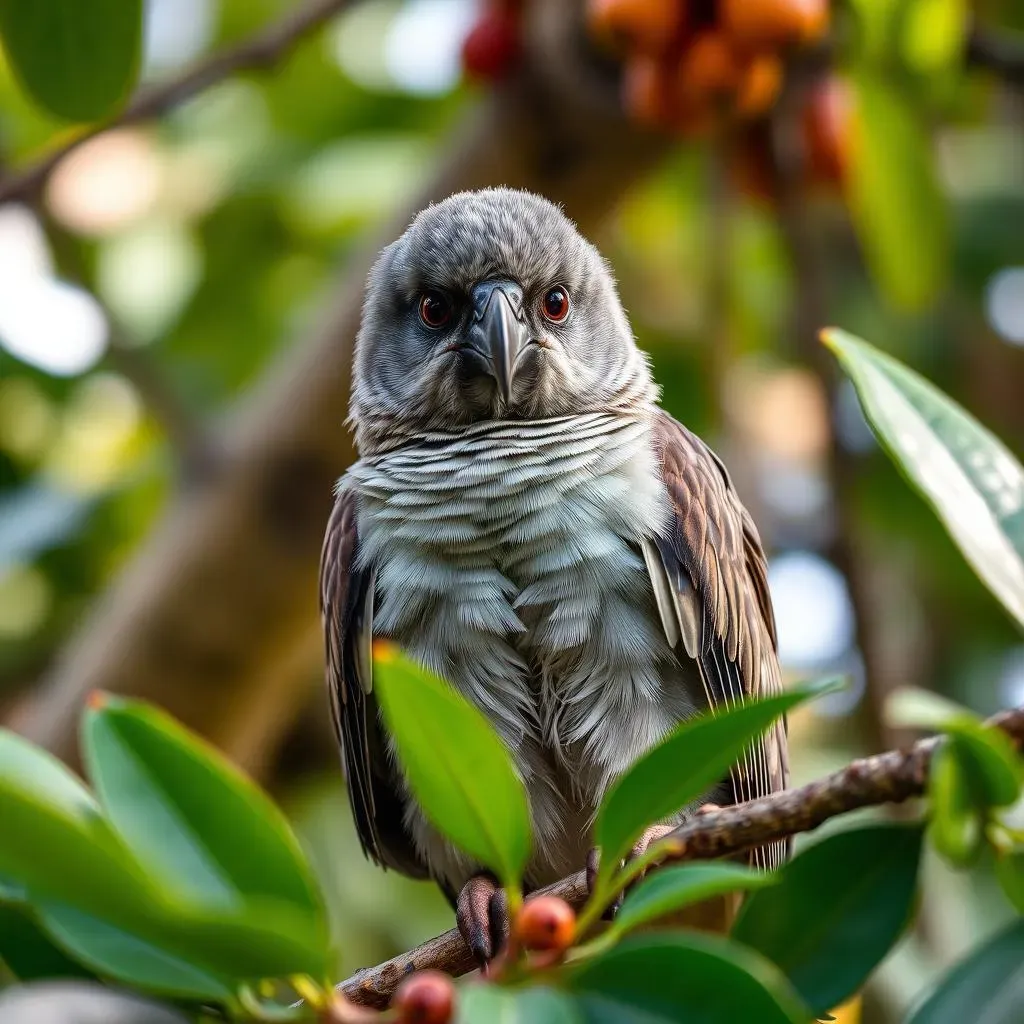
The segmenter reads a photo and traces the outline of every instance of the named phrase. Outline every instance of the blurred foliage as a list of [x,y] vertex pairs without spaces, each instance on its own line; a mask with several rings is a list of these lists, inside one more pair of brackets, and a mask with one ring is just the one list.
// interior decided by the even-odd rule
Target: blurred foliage
[[[404,207],[479,91],[466,83],[430,95],[400,86],[384,42],[405,5],[397,0],[365,0],[267,74],[244,74],[216,86],[157,123],[130,128],[85,147],[54,176],[44,196],[46,224],[11,206],[0,208],[0,277],[13,281],[37,263],[39,279],[78,277],[116,317],[127,345],[136,346],[196,420],[217,423],[310,325],[366,231]],[[827,558],[835,536],[835,501],[825,469],[832,428],[852,470],[842,509],[864,560],[898,573],[903,590],[878,598],[880,617],[907,624],[902,661],[911,678],[985,713],[1024,699],[1024,651],[1018,631],[960,556],[944,529],[870,438],[850,393],[838,384],[833,418],[795,330],[795,313],[807,301],[778,208],[738,189],[722,197],[708,145],[686,142],[610,216],[599,242],[614,266],[639,342],[650,352],[667,409],[722,448],[774,554],[806,549]],[[1024,355],[1020,284],[1008,323],[997,318],[996,284],[1024,262],[1024,142],[1020,98],[987,76],[954,71],[959,4],[951,0],[850,1],[838,7],[865,65],[899,59],[899,113],[875,121],[882,163],[861,193],[881,231],[895,236],[885,290],[869,276],[845,206],[834,192],[804,196],[801,211],[817,240],[820,319],[856,331],[915,368],[980,418],[1018,455],[1024,450]],[[110,350],[62,375],[32,365],[6,336],[0,339],[0,707],[41,680],[63,642],[145,536],[180,484],[164,427]],[[333,767],[284,795],[325,887],[345,963],[378,961],[449,925],[450,912],[433,887],[383,874],[362,860]],[[143,80],[173,74],[183,61],[250,35],[290,6],[282,0],[150,0],[150,25],[162,7],[163,36],[148,37]],[[1001,921],[984,892],[950,884],[926,867],[927,889],[952,927],[932,956],[907,942],[888,978],[903,1006],[937,970]],[[0,64],[0,164],[20,165],[68,138],[69,128],[23,95],[8,64]],[[799,715],[794,725],[795,769],[801,778],[842,761],[863,743],[846,718],[832,719]],[[1024,32],[1024,8],[1015,0],[980,0],[971,11],[991,31]],[[929,217],[937,196],[947,211],[922,255],[902,227],[910,194]],[[794,610],[779,606],[782,638],[823,631],[820,600],[810,592]],[[821,661],[790,660],[793,673],[843,671],[858,652],[836,647]],[[894,276],[915,301],[913,311],[892,305]],[[906,115],[922,144],[903,160]],[[948,266],[929,267],[947,244]],[[60,326],[41,344],[61,347]]]

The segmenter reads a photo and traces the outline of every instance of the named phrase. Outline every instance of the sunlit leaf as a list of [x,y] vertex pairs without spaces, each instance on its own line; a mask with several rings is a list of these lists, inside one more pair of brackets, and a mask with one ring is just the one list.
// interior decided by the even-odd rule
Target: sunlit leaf
[[679,811],[706,793],[712,786],[721,781],[751,743],[784,713],[807,700],[836,688],[834,680],[823,684],[805,685],[759,700],[753,700],[684,722],[635,764],[609,791],[602,804],[595,827],[596,842],[601,851],[600,876],[608,877],[645,828]]
[[142,0],[0,0],[0,35],[6,55],[22,86],[43,106],[56,115],[74,121],[96,120],[112,112],[128,95],[139,73],[142,30]]
[[1023,627],[1024,623],[1024,469],[1004,445],[958,405],[915,372],[861,340],[841,330],[829,329],[822,336],[851,376],[873,428],[905,475],[930,503],[975,571]]
[[879,76],[863,68],[851,78],[855,95],[853,141],[849,148],[847,195],[853,221],[869,267],[881,290],[895,306],[912,310],[921,308],[934,298],[942,284],[949,266],[949,234],[947,205],[937,180],[930,138],[905,97]]
[[930,800],[929,837],[937,850],[954,864],[965,866],[975,862],[984,844],[985,807],[976,801],[968,773],[963,767],[955,744],[947,739],[934,752],[931,759],[928,790]]
[[396,744],[400,760],[418,802],[432,822],[460,848],[496,872],[507,885],[519,882],[530,850],[530,820],[526,794],[513,769],[508,752],[486,718],[447,683],[413,663],[390,645],[377,645],[374,666],[374,683],[387,724]]
[[1012,851],[1002,852],[997,856],[995,864],[995,874],[1007,898],[1020,914],[1024,914],[1024,849],[1017,849]]
[[316,883],[303,852],[281,812],[264,793],[214,749],[155,708],[101,694],[83,719],[83,749],[89,775],[108,817],[129,848],[166,891],[203,907],[239,909],[252,899],[281,901],[304,913],[310,940],[327,944],[326,916]]
[[807,848],[781,870],[778,884],[750,894],[733,928],[733,937],[759,951],[780,967],[809,1006],[817,1012],[827,1011],[852,996],[901,935],[912,915],[917,888],[917,875],[921,846],[920,828],[882,824],[837,833]]
[[746,948],[719,937],[681,931],[627,939],[607,953],[585,961],[568,973],[565,986],[577,997],[585,1021],[600,1024],[613,1022],[711,1024],[735,1024],[740,1021],[755,1021],[759,1024],[805,1024],[811,1017],[787,981],[771,963]]
[[1024,1003],[1024,918],[1014,923],[953,968],[923,1000],[907,1019],[907,1024],[965,1024],[969,1022],[983,1022],[987,1024],[1019,1024]]
[[954,68],[962,60],[970,12],[967,0],[910,0],[903,18],[902,52],[907,62],[918,71],[929,74],[939,73]]
[[882,59],[893,45],[898,14],[903,0],[852,0],[851,4],[857,16],[861,55],[865,58],[872,60]]
[[622,934],[700,901],[735,892],[747,891],[774,884],[775,876],[766,872],[727,862],[707,862],[664,867],[654,872],[627,896],[615,917],[611,930]]

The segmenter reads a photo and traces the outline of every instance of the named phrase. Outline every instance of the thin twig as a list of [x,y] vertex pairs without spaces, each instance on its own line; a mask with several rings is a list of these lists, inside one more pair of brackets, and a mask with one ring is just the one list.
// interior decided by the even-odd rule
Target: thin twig
[[107,130],[155,118],[179,106],[211,86],[242,70],[265,70],[273,66],[302,39],[351,4],[354,0],[310,0],[306,4],[288,13],[252,37],[191,66],[178,76],[142,89],[125,109],[111,119],[89,127],[65,144],[24,169],[12,173],[0,182],[0,203],[18,199],[30,200],[38,195],[55,169],[68,154],[90,139]]
[[[724,858],[793,835],[814,830],[829,819],[867,806],[900,803],[924,793],[931,755],[938,740],[934,737],[922,740],[905,750],[890,751],[850,762],[846,767],[810,784],[692,818],[666,839],[666,861]],[[436,968],[457,977],[474,969],[476,963],[456,928],[384,963],[358,972],[339,986],[347,998],[362,1005],[384,1007],[400,981],[412,971]],[[587,898],[586,874],[583,870],[539,891],[558,896],[577,906]],[[1005,731],[1019,749],[1024,745],[1024,707],[994,715],[987,723]]]

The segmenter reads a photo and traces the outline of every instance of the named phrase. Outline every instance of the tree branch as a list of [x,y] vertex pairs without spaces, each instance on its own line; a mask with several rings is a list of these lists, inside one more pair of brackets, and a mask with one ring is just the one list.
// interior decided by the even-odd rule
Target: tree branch
[[[807,785],[692,818],[664,840],[666,853],[664,862],[719,858],[734,855],[763,844],[814,829],[834,817],[869,806],[900,803],[924,793],[931,755],[939,739],[933,737],[919,741],[908,749],[890,751],[854,761],[842,769]],[[360,971],[339,985],[346,997],[364,1006],[384,1007],[400,981],[414,970],[437,969],[458,977],[478,966],[455,928],[385,963]],[[582,870],[538,892],[561,897],[577,907],[587,898],[586,874]],[[1019,750],[1024,744],[1024,707],[994,715],[987,723],[1006,731]]]
[[353,2],[353,0],[310,0],[306,4],[290,12],[252,37],[189,67],[181,74],[166,81],[141,89],[127,107],[109,120],[87,128],[65,144],[24,169],[10,173],[0,183],[0,204],[16,199],[31,201],[40,193],[50,176],[63,159],[88,140],[109,129],[155,118],[178,106],[234,73],[244,70],[266,70],[281,60],[286,53],[305,37]]

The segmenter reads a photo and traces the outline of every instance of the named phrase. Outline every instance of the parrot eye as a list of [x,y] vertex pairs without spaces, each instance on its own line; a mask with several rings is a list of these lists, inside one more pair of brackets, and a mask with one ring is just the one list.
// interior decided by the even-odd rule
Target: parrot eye
[[428,291],[421,296],[419,307],[419,316],[424,325],[432,329],[439,329],[448,323],[452,316],[452,307],[448,299],[438,291]]
[[541,304],[542,313],[547,320],[554,323],[559,323],[565,320],[570,310],[570,301],[567,291],[561,286],[555,286],[546,293]]

